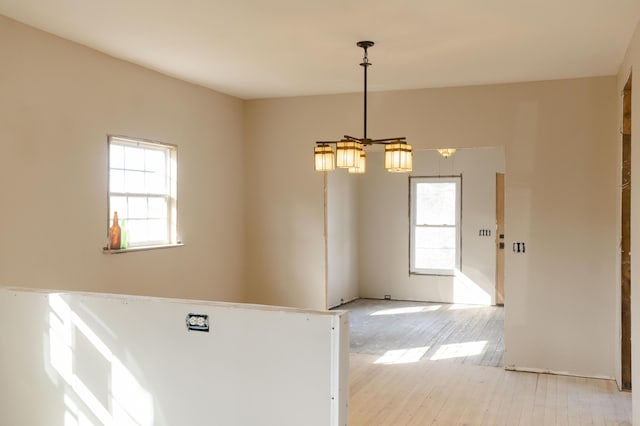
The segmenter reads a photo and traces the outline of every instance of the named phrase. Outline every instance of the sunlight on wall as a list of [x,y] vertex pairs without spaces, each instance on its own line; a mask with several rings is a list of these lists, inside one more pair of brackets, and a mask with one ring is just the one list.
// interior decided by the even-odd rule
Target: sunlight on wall
[[370,316],[391,315],[403,314],[418,313],[425,312],[436,311],[441,308],[441,305],[433,305],[429,306],[416,306],[397,308],[387,309],[374,312],[370,314]]
[[[60,295],[52,294],[49,298],[49,343],[50,347],[49,362],[68,386],[64,398],[66,409],[64,426],[83,426],[95,425],[97,421],[104,425],[123,426],[153,426],[154,412],[152,396],[144,389],[121,361],[113,354],[109,348],[98,336],[69,306]],[[82,361],[90,366],[96,365],[95,371],[100,372],[100,366],[105,365],[108,370],[108,377],[84,377],[80,372],[79,365]],[[80,351],[77,346],[81,340],[90,342],[90,350]],[[93,358],[83,359],[88,354],[94,354]],[[102,382],[108,389],[100,389]],[[106,394],[106,400],[99,395]]]
[[491,295],[484,290],[466,275],[456,268],[455,272],[453,286],[453,299],[454,303],[463,303],[487,305],[491,305]]
[[64,399],[66,410],[64,418],[64,426],[94,426],[94,423],[89,420],[82,410],[79,409],[78,405],[69,395],[65,394]]
[[473,356],[478,355],[482,353],[488,341],[476,341],[474,342],[470,342],[451,344],[442,345],[430,359],[431,361]]
[[429,347],[427,346],[425,347],[419,347],[402,349],[392,350],[387,351],[384,355],[374,362],[374,364],[402,364],[418,362],[424,355],[428,351]]

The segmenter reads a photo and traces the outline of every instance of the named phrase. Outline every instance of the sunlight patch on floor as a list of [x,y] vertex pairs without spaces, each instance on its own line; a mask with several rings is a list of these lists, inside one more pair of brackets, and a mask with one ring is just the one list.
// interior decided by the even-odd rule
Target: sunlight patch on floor
[[469,309],[486,308],[485,306],[481,305],[477,305],[459,304],[454,304],[450,306],[449,305],[448,310],[465,310]]
[[442,345],[430,359],[432,361],[472,356],[481,354],[488,342],[486,341],[473,341],[475,342],[470,342],[450,344]]
[[428,350],[429,346],[424,347],[420,347],[410,348],[391,350],[387,351],[384,355],[375,361],[374,364],[384,364],[388,365],[393,364],[404,364],[418,362],[424,355]]

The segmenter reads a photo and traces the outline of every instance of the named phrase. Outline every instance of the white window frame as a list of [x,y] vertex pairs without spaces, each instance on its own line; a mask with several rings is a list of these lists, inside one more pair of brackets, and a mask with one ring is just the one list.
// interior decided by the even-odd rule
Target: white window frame
[[[450,276],[454,275],[456,270],[460,270],[461,266],[461,246],[462,196],[462,175],[455,176],[435,177],[434,176],[418,177],[411,176],[409,179],[410,195],[410,274],[419,275],[439,275]],[[427,227],[445,226],[450,227],[455,226],[456,234],[455,266],[451,269],[417,268],[415,265],[416,261],[415,238],[415,232],[417,228],[422,226]],[[456,187],[455,225],[427,224],[416,224],[417,216],[416,212],[417,208],[417,185],[424,183],[454,183]]]
[[[166,224],[167,228],[166,239],[149,239],[137,242],[129,242],[128,247],[120,250],[160,247],[179,244],[177,232],[177,146],[159,142],[122,136],[108,135],[107,153],[108,163],[108,228],[112,227],[113,214],[111,207],[111,196],[135,198],[165,198],[167,207]],[[156,193],[142,192],[113,192],[111,186],[111,170],[135,171],[125,167],[116,169],[111,167],[111,145],[116,145],[142,148],[146,150],[156,150],[164,152],[166,156],[166,174],[165,191]],[[127,216],[121,213],[120,218],[124,218]],[[139,171],[149,172],[146,170],[134,170]]]

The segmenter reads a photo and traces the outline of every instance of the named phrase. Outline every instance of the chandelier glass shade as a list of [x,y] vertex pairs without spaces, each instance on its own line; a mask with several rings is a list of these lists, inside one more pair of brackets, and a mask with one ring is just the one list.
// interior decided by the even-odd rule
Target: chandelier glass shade
[[359,164],[360,158],[360,154],[363,150],[362,143],[355,141],[348,140],[344,141],[336,142],[336,166],[340,168],[357,168]]
[[314,150],[315,166],[315,170],[320,171],[330,171],[335,170],[335,162],[333,148],[329,145],[317,145]]
[[397,142],[388,144],[385,147],[385,155],[384,166],[389,172],[400,173],[412,171],[412,146],[405,143]]
[[[406,137],[400,137],[380,139],[371,139],[367,137],[367,68],[372,65],[368,60],[367,49],[375,44],[371,41],[360,41],[356,45],[364,50],[363,62],[359,64],[364,68],[364,134],[362,138],[345,135],[340,141],[317,141],[314,153],[316,171],[330,171],[336,168],[347,168],[349,173],[361,174],[366,172],[366,158],[365,147],[370,145],[377,144],[385,145],[385,168],[391,172],[412,172],[412,147],[406,141]],[[335,144],[335,154],[333,149]]]
[[357,167],[352,167],[348,168],[348,172],[354,174],[361,174],[365,173],[366,169],[366,153],[363,148],[360,152],[359,158],[359,162]]

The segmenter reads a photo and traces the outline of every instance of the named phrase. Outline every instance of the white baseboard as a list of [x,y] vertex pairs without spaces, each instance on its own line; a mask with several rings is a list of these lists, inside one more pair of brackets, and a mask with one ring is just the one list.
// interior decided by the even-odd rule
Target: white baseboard
[[352,298],[342,302],[342,303],[332,306],[331,305],[328,309],[330,310],[351,302],[357,300],[361,298],[359,297],[356,297]]
[[524,372],[542,374],[558,375],[576,377],[596,379],[607,380],[615,380],[615,378],[610,376],[600,375],[585,375],[567,372],[557,371],[545,369],[534,368],[528,367],[524,367],[512,365],[508,365],[503,368],[509,371]]

